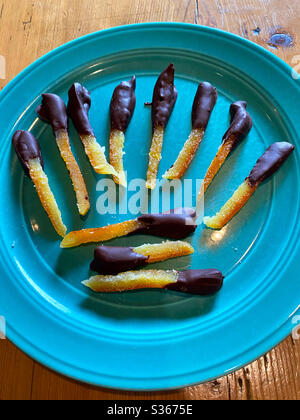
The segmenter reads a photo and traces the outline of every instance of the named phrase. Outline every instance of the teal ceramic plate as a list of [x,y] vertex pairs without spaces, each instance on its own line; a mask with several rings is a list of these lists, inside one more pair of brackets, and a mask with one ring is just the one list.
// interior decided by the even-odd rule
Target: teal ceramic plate
[[[300,258],[299,239],[299,140],[300,124],[298,108],[300,85],[291,75],[293,70],[269,52],[239,37],[213,29],[185,24],[157,24],[153,23],[116,28],[89,35],[67,44],[44,56],[16,77],[0,94],[1,169],[0,180],[1,195],[0,218],[1,222],[0,313],[7,321],[7,337],[36,360],[61,373],[89,383],[123,389],[150,390],[180,387],[206,381],[228,373],[256,359],[286,337],[293,329],[300,301],[299,264]],[[92,294],[80,282],[87,278],[94,245],[64,250],[59,249],[60,242],[40,204],[31,182],[24,175],[11,146],[12,133],[18,129],[30,129],[39,138],[45,162],[45,169],[69,230],[104,225],[134,217],[127,214],[98,214],[106,178],[94,174],[86,159],[74,127],[70,125],[72,145],[86,179],[91,198],[92,206],[89,216],[82,220],[77,213],[72,187],[49,126],[38,120],[35,109],[43,92],[57,93],[66,100],[69,86],[76,81],[83,83],[92,95],[91,122],[102,145],[108,145],[108,115],[110,96],[115,85],[135,74],[137,78],[137,107],[127,134],[125,162],[129,181],[145,177],[151,133],[149,108],[143,102],[151,100],[153,86],[159,73],[172,61],[175,65],[178,100],[166,132],[160,176],[171,166],[190,130],[190,112],[197,84],[206,79],[218,88],[219,99],[196,158],[186,174],[185,179],[202,179],[229,123],[229,106],[232,101],[242,99],[248,101],[248,108],[254,120],[254,127],[248,138],[235,150],[213,182],[206,197],[205,214],[213,215],[242,181],[265,148],[275,141],[291,141],[297,146],[295,152],[273,178],[263,184],[241,212],[221,231],[208,230],[201,224],[194,235],[189,238],[196,251],[193,256],[157,264],[153,268],[218,268],[226,275],[224,287],[217,296],[206,298],[181,295],[173,292],[148,290],[114,295]],[[135,236],[112,241],[112,245],[135,245],[158,240],[152,237]],[[127,196],[117,199],[117,205],[125,205],[135,194],[133,182]],[[196,195],[195,187],[188,196],[193,201]]]

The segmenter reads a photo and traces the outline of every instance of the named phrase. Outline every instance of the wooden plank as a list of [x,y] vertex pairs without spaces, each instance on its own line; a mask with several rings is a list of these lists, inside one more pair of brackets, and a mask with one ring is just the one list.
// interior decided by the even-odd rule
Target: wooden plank
[[0,340],[0,400],[27,400],[31,398],[31,394],[34,362],[7,340]]
[[300,34],[299,27],[300,1],[276,0],[196,0],[195,19],[195,23],[219,28],[234,33],[250,40],[262,46],[277,55],[291,65],[294,56],[297,55],[297,44]]
[[209,383],[174,391],[167,392],[145,393],[112,391],[85,385],[62,377],[37,364],[34,372],[33,389],[32,395],[33,399],[53,399],[98,400],[125,400],[130,399],[153,400],[174,400],[178,399],[189,400],[293,400],[299,400],[300,396],[299,358],[300,352],[300,340],[295,341],[290,337],[266,355],[250,365],[232,374]]
[[130,399],[137,400],[175,400],[179,399],[190,400],[199,399],[208,400],[206,399],[220,400],[229,399],[227,382],[227,378],[222,378],[214,382],[194,387],[185,388],[180,390],[165,392],[136,392],[114,391],[85,385],[75,381],[69,380],[55,373],[40,365],[36,365],[34,375],[32,395],[32,399],[39,399],[43,400],[48,398],[56,400],[66,399],[71,400],[126,400]]
[[7,80],[0,85],[2,87],[18,73],[42,55],[60,45],[73,39],[92,32],[115,26],[148,21],[192,21],[194,14],[193,1],[189,0],[139,0],[106,1],[90,0],[58,0],[50,2],[31,0],[23,0],[20,4],[19,0],[1,1],[0,6],[1,14],[0,19],[1,49],[0,54],[6,57],[7,65]]
[[[27,399],[42,400],[46,399],[55,400],[67,399],[72,400],[118,400],[137,399],[174,400],[178,399],[191,400],[197,399],[204,400],[272,400],[276,399],[285,400],[300,400],[300,379],[299,375],[300,359],[300,340],[295,341],[290,337],[266,355],[247,367],[228,376],[209,383],[180,390],[160,393],[137,393],[114,391],[86,385],[61,376],[36,363],[33,373],[33,361],[7,341],[0,341],[0,367],[2,374],[0,378],[0,399]],[[30,383],[33,375],[32,390]]]
[[[285,0],[121,0],[58,0],[51,2],[32,0],[12,0],[8,1],[0,0],[0,55],[5,56],[7,79],[0,81],[0,89],[25,67],[43,54],[64,43],[85,34],[113,26],[150,21],[183,21],[217,27],[238,34],[259,44],[293,65],[300,62],[297,44],[299,40],[300,30],[298,23],[300,12],[300,2]],[[217,400],[222,399],[245,400],[300,399],[300,340],[294,340],[290,337],[272,351],[249,366],[228,376],[209,383],[176,391],[160,393],[132,393],[106,390],[85,385],[63,377],[35,363],[7,341],[0,341],[0,399],[97,399],[102,400],[151,399]]]

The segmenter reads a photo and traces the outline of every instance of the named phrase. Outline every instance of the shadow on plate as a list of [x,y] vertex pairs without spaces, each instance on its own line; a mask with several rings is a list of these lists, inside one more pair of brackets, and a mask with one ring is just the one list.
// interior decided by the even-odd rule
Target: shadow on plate
[[216,296],[205,297],[186,295],[174,292],[163,290],[146,289],[144,290],[132,291],[120,293],[102,294],[104,293],[96,294],[94,292],[88,291],[91,295],[80,304],[82,309],[90,311],[101,317],[108,317],[116,320],[129,319],[141,319],[145,320],[162,319],[171,319],[178,320],[204,316],[212,312],[215,302]]

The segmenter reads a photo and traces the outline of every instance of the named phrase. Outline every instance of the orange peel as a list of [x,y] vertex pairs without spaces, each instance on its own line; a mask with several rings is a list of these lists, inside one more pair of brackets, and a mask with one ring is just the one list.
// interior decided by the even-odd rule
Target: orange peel
[[88,193],[84,179],[77,162],[73,154],[70,146],[69,137],[67,131],[61,130],[56,133],[56,140],[61,156],[63,159],[69,172],[70,176],[76,196],[78,208],[80,215],[86,215],[90,208],[90,203]]
[[149,161],[147,175],[146,187],[149,189],[154,190],[156,186],[156,182],[159,165],[162,156],[161,155],[162,148],[164,136],[164,131],[163,127],[159,126],[159,127],[155,128],[153,135],[152,142],[149,154]]
[[110,163],[119,175],[117,176],[113,176],[114,182],[126,188],[127,183],[123,165],[123,161],[125,136],[124,132],[117,130],[112,130],[110,134]]
[[193,129],[191,132],[189,137],[179,154],[179,155],[173,166],[163,175],[163,178],[171,180],[172,179],[180,179],[184,174],[190,165],[204,136],[204,129]]
[[61,248],[69,248],[78,246],[82,244],[94,242],[102,242],[107,241],[114,238],[127,235],[142,227],[145,227],[145,224],[136,220],[127,221],[94,229],[85,229],[71,232],[65,236],[61,244]]
[[58,234],[63,237],[65,236],[67,229],[62,220],[61,213],[58,207],[57,203],[51,190],[49,186],[48,179],[41,165],[40,160],[36,158],[28,161],[28,165],[29,173],[30,177],[34,184],[42,205],[46,212],[53,226]]

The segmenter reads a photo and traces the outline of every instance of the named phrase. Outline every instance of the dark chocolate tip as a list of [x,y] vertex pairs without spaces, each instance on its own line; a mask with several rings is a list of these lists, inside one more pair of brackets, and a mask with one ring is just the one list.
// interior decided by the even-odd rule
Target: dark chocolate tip
[[207,82],[203,82],[199,84],[195,97],[192,110],[192,129],[203,129],[205,130],[207,126],[212,112],[216,104],[218,95],[217,93],[217,89]]
[[173,64],[170,64],[167,69],[162,72],[159,77],[154,88],[152,104],[152,120],[153,130],[158,127],[166,128],[166,127],[172,112],[177,99],[178,93],[175,87],[174,82],[174,76],[175,70]]
[[149,257],[133,252],[132,248],[126,247],[99,246],[95,249],[94,254],[94,259],[90,266],[91,270],[98,272],[100,274],[106,275],[111,274],[113,275],[122,272],[136,269],[146,264]]
[[130,122],[133,115],[136,103],[136,97],[135,93],[136,83],[136,78],[134,75],[131,80],[122,82],[115,88],[112,98],[110,106],[111,126],[111,130],[119,130],[125,132]]
[[165,286],[166,289],[203,296],[212,295],[216,293],[221,289],[223,285],[223,281],[224,277],[221,272],[215,269],[205,269],[201,270],[192,270],[180,271],[179,274],[178,281]]
[[277,171],[293,151],[295,148],[295,146],[287,142],[276,142],[271,145],[257,161],[249,176],[246,178],[250,184],[250,185],[255,186],[267,179]]
[[79,135],[90,135],[95,136],[89,120],[89,112],[91,105],[91,98],[89,93],[87,89],[79,83],[74,83],[71,87],[68,93],[69,99],[68,105],[67,107],[68,113],[71,118],[76,129]]
[[137,229],[134,233],[137,234],[144,234],[173,239],[177,239],[177,240],[185,238],[195,231],[197,227],[196,222],[196,211],[191,208],[179,208],[171,211],[157,214],[148,214],[138,217],[138,220],[142,222],[147,223],[146,227]]
[[63,100],[59,96],[54,94],[47,93],[42,95],[42,103],[38,106],[36,110],[40,118],[47,122],[51,124],[54,132],[55,133],[61,130],[68,130],[68,119],[66,106]]
[[252,118],[246,109],[247,107],[247,102],[243,101],[237,101],[231,105],[230,110],[231,120],[231,124],[229,128],[225,134],[223,138],[223,144],[228,141],[230,141],[233,149],[247,136],[251,129],[253,124]]
[[22,165],[26,175],[29,176],[29,168],[28,161],[34,159],[38,158],[43,168],[43,162],[40,147],[38,142],[34,135],[27,131],[18,130],[13,136],[12,142],[15,149],[17,155]]

